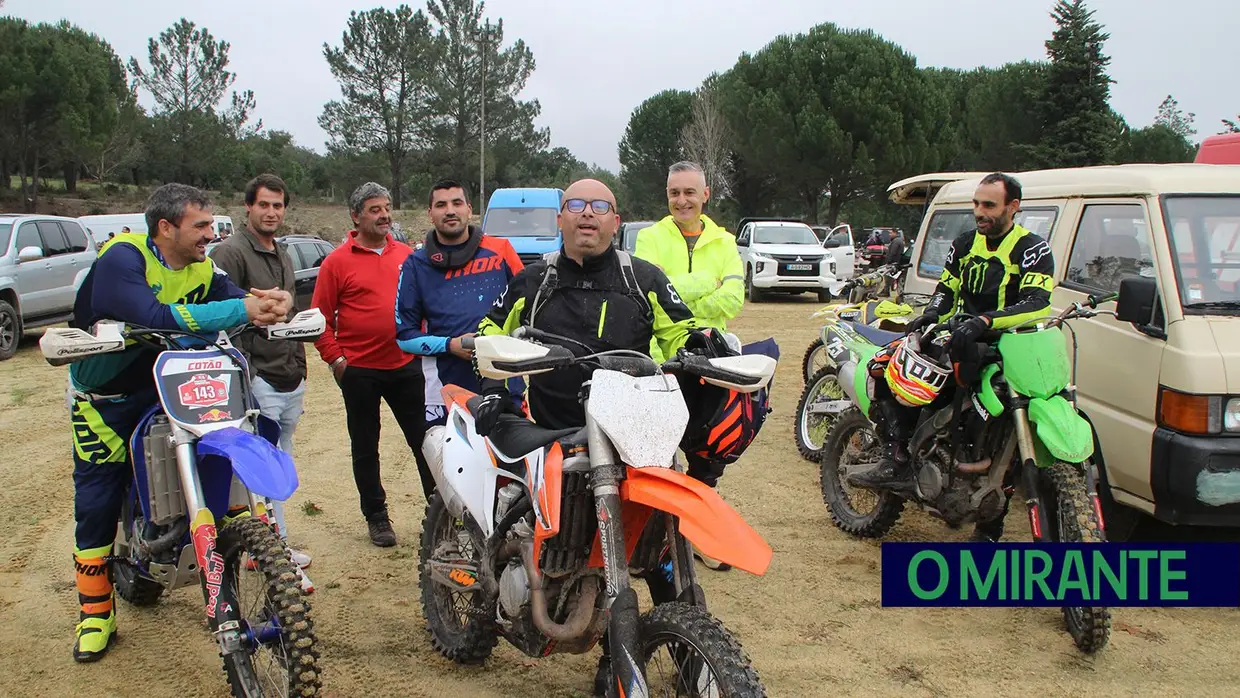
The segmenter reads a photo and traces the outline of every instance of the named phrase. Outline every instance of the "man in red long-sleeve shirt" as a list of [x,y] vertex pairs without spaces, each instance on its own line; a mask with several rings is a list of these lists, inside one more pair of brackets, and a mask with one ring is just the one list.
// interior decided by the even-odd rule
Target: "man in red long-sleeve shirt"
[[424,379],[418,358],[401,350],[397,344],[394,309],[401,266],[412,250],[408,245],[394,240],[390,233],[392,220],[389,190],[371,181],[357,188],[348,200],[355,229],[348,232],[345,241],[321,262],[312,303],[325,315],[328,327],[315,344],[323,360],[328,363],[341,390],[345,406],[354,476],[372,542],[379,547],[395,546],[396,539],[388,513],[379,462],[380,400],[387,401],[417,462],[424,495],[429,499],[435,484],[420,446],[425,432]]

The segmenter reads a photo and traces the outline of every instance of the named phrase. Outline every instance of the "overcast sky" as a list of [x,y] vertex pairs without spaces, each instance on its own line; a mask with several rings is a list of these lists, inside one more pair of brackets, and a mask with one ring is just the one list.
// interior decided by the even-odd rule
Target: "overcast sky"
[[[728,70],[742,52],[756,52],[779,34],[796,34],[826,20],[848,28],[870,28],[917,57],[918,65],[967,69],[1045,57],[1044,42],[1052,33],[1051,0],[770,0],[743,2],[736,0],[607,0],[488,0],[487,15],[505,20],[506,44],[520,36],[531,49],[538,65],[522,96],[541,101],[540,126],[549,126],[553,146],[565,146],[583,160],[618,171],[617,146],[632,110],[646,98],[666,88],[693,89],[711,72]],[[2,12],[36,21],[68,20],[105,38],[124,61],[135,55],[145,66],[148,41],[183,15],[232,45],[229,68],[237,74],[236,89],[253,89],[265,128],[290,131],[299,144],[323,152],[326,136],[316,123],[323,103],[341,95],[321,53],[324,42],[338,46],[350,10],[371,8],[379,3],[344,0],[218,0],[196,3],[161,0],[6,0]],[[1240,3],[1229,0],[1091,0],[1088,5],[1111,36],[1103,48],[1111,56],[1112,104],[1135,128],[1150,124],[1163,97],[1172,93],[1186,111],[1196,112],[1197,140],[1220,130],[1222,117],[1234,119],[1240,110],[1235,31],[1240,25]]]

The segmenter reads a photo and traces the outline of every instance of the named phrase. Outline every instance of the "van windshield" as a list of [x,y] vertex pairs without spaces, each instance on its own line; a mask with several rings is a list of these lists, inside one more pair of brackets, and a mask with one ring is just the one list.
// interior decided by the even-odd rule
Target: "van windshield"
[[488,208],[485,220],[485,232],[490,235],[507,237],[526,236],[555,236],[557,232],[556,210],[548,208],[501,208]]
[[1221,309],[1240,311],[1240,196],[1165,196],[1163,204],[1166,225],[1171,232],[1172,255],[1175,263],[1181,303],[1186,312],[1214,312]]

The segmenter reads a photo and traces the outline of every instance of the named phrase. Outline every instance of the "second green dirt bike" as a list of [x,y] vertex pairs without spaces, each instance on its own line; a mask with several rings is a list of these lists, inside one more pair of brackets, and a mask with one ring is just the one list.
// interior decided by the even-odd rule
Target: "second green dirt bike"
[[[916,332],[908,336],[864,334],[855,328],[837,327],[826,347],[851,405],[833,422],[824,444],[821,465],[821,490],[835,526],[852,535],[879,539],[893,527],[908,498],[953,528],[972,521],[989,521],[1003,514],[1005,485],[1020,481],[1035,542],[1095,543],[1106,542],[1097,489],[1098,473],[1093,460],[1096,438],[1090,423],[1076,411],[1074,382],[1075,336],[1071,358],[1061,329],[1069,319],[1094,317],[1096,304],[1114,299],[1115,295],[1072,305],[1059,314],[988,334],[989,350],[982,360],[978,379],[964,388],[956,387],[922,409],[908,447],[915,478],[913,494],[858,489],[847,483],[848,475],[877,466],[883,446],[870,417],[874,381],[866,365],[882,347],[901,341],[923,341]],[[1092,654],[1107,645],[1110,634],[1110,611],[1104,607],[1065,607],[1063,611],[1069,633],[1080,651]],[[952,331],[969,316],[957,316],[926,331],[927,341],[943,341],[942,330]],[[873,502],[867,507],[857,505],[864,498]]]

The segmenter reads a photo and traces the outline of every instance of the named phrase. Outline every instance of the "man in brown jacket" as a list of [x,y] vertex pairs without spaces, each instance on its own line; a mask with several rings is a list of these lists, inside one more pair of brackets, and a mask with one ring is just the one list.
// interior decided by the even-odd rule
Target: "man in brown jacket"
[[[212,260],[241,288],[278,288],[295,294],[294,268],[288,251],[276,242],[276,233],[282,224],[290,197],[287,187],[281,178],[271,174],[262,174],[250,181],[245,190],[247,222],[240,232],[227,238],[211,251]],[[293,433],[303,412],[307,365],[304,343],[284,340],[269,340],[256,333],[245,333],[236,343],[250,364],[253,394],[258,402],[261,414],[277,422],[280,428],[280,448],[291,455]],[[287,539],[283,502],[273,502],[280,534]],[[301,550],[292,550],[294,562],[301,568],[309,567],[312,558]],[[308,578],[303,578],[303,587],[312,590]],[[294,306],[290,316],[301,310]]]

